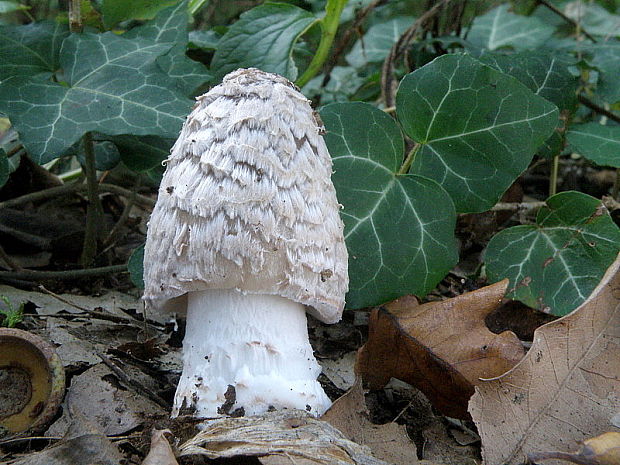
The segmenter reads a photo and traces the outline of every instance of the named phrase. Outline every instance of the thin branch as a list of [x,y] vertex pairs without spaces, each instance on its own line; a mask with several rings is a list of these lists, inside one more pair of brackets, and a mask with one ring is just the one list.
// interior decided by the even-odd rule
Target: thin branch
[[607,117],[615,122],[620,123],[620,116],[596,104],[580,93],[578,96],[578,101],[587,107],[598,113]]
[[14,262],[1,245],[0,246],[0,257],[12,271],[21,271],[23,268],[18,264]]
[[520,203],[504,202],[499,202],[493,206],[490,210],[495,212],[500,211],[529,211],[538,209],[546,205],[546,202],[542,201],[537,201],[533,202],[524,202]]
[[375,0],[357,12],[354,20],[351,26],[349,26],[335,46],[325,68],[325,76],[322,85],[325,86],[329,81],[332,70],[338,62],[339,57],[340,57],[349,44],[354,32],[358,30],[362,23],[366,18],[374,9],[387,3],[390,0]]
[[103,211],[100,198],[96,173],[95,160],[94,145],[91,132],[87,132],[83,137],[84,153],[85,158],[84,167],[84,171],[86,175],[86,181],[88,201],[86,223],[83,246],[80,263],[86,268],[91,266],[97,253],[99,238],[102,237],[103,232],[101,228],[102,223]]
[[24,280],[28,281],[51,280],[58,280],[75,279],[128,272],[127,267],[124,263],[123,265],[114,265],[96,268],[67,270],[61,271],[36,271],[32,270],[12,271],[0,271],[0,279],[4,278]]
[[[5,208],[10,208],[22,205],[30,202],[34,202],[48,199],[63,195],[87,190],[87,186],[81,182],[79,182],[51,188],[29,194],[5,201],[0,203],[0,209]],[[152,198],[135,193],[132,191],[116,185],[104,183],[99,185],[99,191],[117,194],[126,198],[131,198],[135,195],[134,202],[149,209],[154,208],[156,202]]]
[[129,387],[132,387],[166,410],[170,409],[171,406],[157,394],[152,391],[148,388],[137,381],[131,378],[121,369],[108,358],[98,351],[97,355],[103,362],[119,379],[122,383]]
[[546,0],[538,0],[538,3],[544,6],[560,17],[565,21],[570,24],[574,27],[581,31],[588,39],[595,43],[598,42],[593,36],[583,29],[583,28],[578,22],[567,16],[559,9],[554,5],[550,3]]

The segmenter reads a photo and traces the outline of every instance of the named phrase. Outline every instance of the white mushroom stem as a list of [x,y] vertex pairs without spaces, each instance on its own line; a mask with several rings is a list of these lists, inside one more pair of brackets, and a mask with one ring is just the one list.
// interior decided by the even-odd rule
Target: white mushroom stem
[[244,294],[236,290],[223,290],[216,289],[188,293],[186,336],[183,343],[183,370],[174,399],[173,416],[183,413],[185,408],[198,417],[215,417],[234,413],[249,415],[261,414],[272,408],[303,409],[316,416],[322,415],[332,403],[316,379],[322,370],[314,357],[308,338],[306,313],[303,305],[279,296]]

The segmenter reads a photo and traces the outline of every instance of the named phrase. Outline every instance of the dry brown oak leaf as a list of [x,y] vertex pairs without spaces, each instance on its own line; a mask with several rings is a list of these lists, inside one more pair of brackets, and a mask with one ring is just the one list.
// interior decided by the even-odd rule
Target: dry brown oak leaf
[[480,378],[491,378],[504,373],[514,366],[524,355],[524,349],[516,335],[508,331],[498,334],[493,333],[485,326],[485,317],[500,305],[509,281],[504,281],[446,300],[418,305],[414,296],[406,296],[373,310],[369,323],[369,338],[358,354],[356,370],[371,389],[380,389],[393,377],[409,383],[421,390],[444,415],[457,418],[468,418],[467,405]]
[[[476,387],[476,393],[471,400],[469,410],[478,428],[481,438],[484,463],[490,465],[524,463],[527,453],[552,450],[570,452],[579,442],[607,431],[618,430],[612,426],[611,419],[620,409],[620,272],[620,255],[606,273],[599,285],[579,308],[562,318],[542,326],[535,331],[533,345],[524,359],[509,372],[495,379],[483,382]],[[552,460],[544,464],[565,465],[564,461]]]

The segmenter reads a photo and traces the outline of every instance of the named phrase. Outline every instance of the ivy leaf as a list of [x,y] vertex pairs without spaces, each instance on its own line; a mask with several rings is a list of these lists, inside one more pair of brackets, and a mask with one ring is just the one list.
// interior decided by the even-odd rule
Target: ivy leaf
[[127,266],[132,283],[139,289],[144,289],[143,269],[144,253],[144,244],[133,250],[128,261]]
[[189,14],[186,0],[175,5],[161,10],[153,20],[142,26],[132,29],[125,34],[126,38],[140,38],[163,44],[171,44],[172,46],[168,52],[157,59],[157,63],[161,70],[173,79],[182,92],[190,96],[201,86],[212,79],[212,75],[203,64],[195,61],[186,56],[186,51],[189,38],[188,29]]
[[496,53],[487,53],[479,57],[480,61],[498,70],[515,78],[536,94],[552,102],[560,109],[567,109],[576,106],[576,92],[579,81],[577,76],[572,75],[567,68],[575,64],[575,59],[566,54],[527,51],[508,55]]
[[606,126],[596,123],[585,123],[587,124],[573,125],[567,133],[567,139],[572,148],[583,156],[599,165],[620,168],[620,126]]
[[249,67],[255,67],[265,71],[279,74],[292,81],[296,79],[298,71],[292,58],[293,48],[298,38],[314,24],[319,21],[314,15],[293,5],[281,3],[266,3],[243,13],[238,21],[233,24],[220,40],[211,64],[211,68],[215,75],[216,82],[220,80],[228,73],[238,68]]
[[559,315],[566,315],[584,301],[599,283],[606,270],[615,259],[620,249],[620,231],[599,200],[579,192],[570,191],[557,194],[547,200],[547,206],[542,208],[537,215],[536,225],[523,225],[506,229],[494,236],[488,245],[485,256],[487,274],[493,282],[509,277],[511,289],[507,296],[521,301],[530,306]]
[[110,138],[118,149],[121,159],[127,167],[134,171],[140,172],[144,172],[156,167],[160,167],[162,163],[170,154],[170,150],[175,141],[175,138],[166,138],[154,136],[147,136],[121,135]]
[[497,202],[502,194],[527,167],[537,149],[551,134],[558,122],[558,111],[555,105],[536,95],[515,79],[485,65],[467,55],[444,55],[405,77],[399,87],[396,99],[397,114],[404,131],[421,146],[409,172],[436,180],[451,196],[458,212],[478,212],[487,210]]
[[618,82],[618,76],[620,76],[620,40],[613,40],[611,39],[604,42],[581,47],[581,51],[590,57],[590,63],[600,71],[600,75],[597,84],[596,91],[596,95],[603,100],[613,104],[620,101],[620,86]]
[[8,180],[10,172],[10,168],[8,158],[6,152],[0,147],[0,187],[4,186]]
[[44,163],[57,157],[88,131],[96,131],[108,134],[156,135],[166,137],[176,137],[191,106],[191,101],[183,96],[165,74],[160,71],[155,62],[158,57],[167,52],[170,46],[137,39],[129,40],[111,33],[99,34],[84,33],[73,35],[64,41],[60,56],[60,63],[65,72],[66,85],[21,77],[10,78],[0,84],[0,110],[7,114],[18,131],[22,141],[35,161]]
[[345,238],[349,253],[350,287],[346,299],[348,308],[357,308],[379,304],[406,294],[426,295],[458,260],[454,232],[456,216],[452,202],[446,192],[434,181],[414,175],[397,175],[404,153],[403,137],[393,120],[382,111],[366,103],[333,103],[322,108],[320,114],[327,130],[325,140],[334,162],[333,181],[337,191],[339,202],[345,205],[341,215],[345,225]]
[[565,15],[579,23],[582,28],[592,35],[596,35],[608,37],[611,36],[620,36],[620,16],[611,13],[601,6],[594,3],[590,3],[581,1],[572,1],[565,8]]
[[346,61],[352,66],[356,68],[361,68],[372,62],[382,62],[388,54],[393,45],[407,28],[413,24],[414,17],[401,16],[382,23],[376,24],[370,27],[366,33],[355,43],[351,50],[346,56]]
[[0,55],[2,59],[0,63],[0,81],[18,75],[32,77],[38,76],[43,79],[49,76],[59,68],[59,53],[62,42],[69,34],[67,26],[49,21],[44,21],[23,26],[0,26]]
[[525,17],[509,12],[510,5],[504,4],[491,10],[484,15],[475,18],[467,37],[468,41],[477,46],[491,50],[508,47],[518,50],[534,49],[543,45],[551,36],[554,32],[554,28],[535,17]]
[[102,6],[102,11],[106,27],[110,28],[118,23],[122,21],[133,19],[141,20],[152,19],[162,9],[175,4],[180,0],[134,0],[130,1],[122,0],[104,0]]

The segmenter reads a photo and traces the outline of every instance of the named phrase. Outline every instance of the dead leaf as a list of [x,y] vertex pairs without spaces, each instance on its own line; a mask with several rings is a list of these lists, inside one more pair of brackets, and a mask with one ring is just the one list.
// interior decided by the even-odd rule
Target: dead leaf
[[[120,385],[113,373],[103,363],[94,366],[78,376],[73,377],[66,398],[66,404],[98,425],[106,435],[117,435],[126,433],[142,424],[146,415],[160,415],[166,413],[158,405]],[[64,415],[45,432],[49,436],[59,436],[63,435],[70,420]]]
[[123,462],[123,457],[107,437],[101,433],[98,427],[94,425],[78,411],[69,408],[67,413],[70,423],[66,435],[60,442],[39,452],[30,453],[13,465],[89,465],[93,464],[102,465],[117,465]]
[[483,457],[487,465],[523,463],[527,452],[546,450],[568,451],[578,442],[608,430],[611,418],[620,410],[620,287],[620,255],[590,297],[572,313],[537,329],[531,349],[521,362],[506,374],[478,385],[469,407],[482,439]]
[[151,446],[149,452],[142,463],[142,465],[178,465],[177,461],[170,445],[165,435],[167,434],[171,434],[171,431],[167,429],[161,430],[153,429],[151,436]]
[[387,465],[387,463],[372,456],[368,448],[357,444],[349,440],[339,431],[327,422],[312,417],[305,412],[298,410],[288,411],[284,410],[255,416],[233,418],[229,417],[216,419],[202,425],[202,431],[179,447],[180,456],[195,455],[203,455],[211,459],[241,456],[261,456],[273,455],[291,457],[295,460],[305,459],[314,464],[335,465]]
[[414,297],[404,297],[372,311],[370,322],[368,342],[360,349],[356,368],[372,389],[380,389],[393,377],[400,379],[420,389],[444,415],[456,418],[467,418],[467,404],[480,378],[488,378],[500,375],[516,364],[523,356],[524,350],[518,338],[511,332],[507,331],[498,335],[491,332],[485,325],[485,317],[499,305],[509,282],[506,280],[442,302],[432,302],[418,306]]
[[354,442],[369,447],[374,457],[396,464],[408,464],[413,465],[418,463],[416,445],[408,437],[405,426],[394,423],[389,423],[382,425],[375,425],[368,418],[368,413],[362,388],[361,380],[357,379],[352,388],[345,394],[335,401],[331,408],[323,415],[322,419],[330,423]]
[[544,452],[528,454],[528,459],[533,463],[543,460],[554,459],[558,459],[567,461],[581,465],[616,465],[620,464],[620,432],[608,432],[596,437],[586,440],[583,444],[579,452],[571,454],[563,452]]

